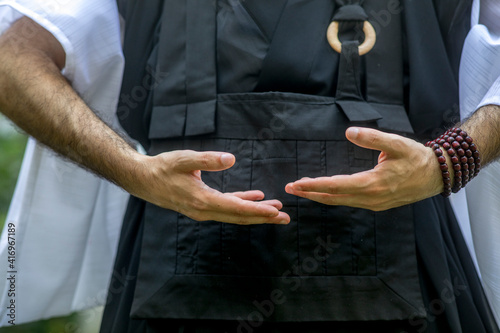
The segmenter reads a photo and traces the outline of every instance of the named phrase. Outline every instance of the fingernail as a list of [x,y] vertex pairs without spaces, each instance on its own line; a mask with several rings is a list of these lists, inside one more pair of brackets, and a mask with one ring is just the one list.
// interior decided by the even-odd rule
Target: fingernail
[[352,139],[356,139],[358,137],[359,133],[359,129],[354,127],[352,127],[347,129],[347,133],[346,133],[348,137]]
[[288,220],[282,220],[278,223],[281,224],[285,225],[290,223],[289,222]]
[[221,162],[225,165],[231,165],[233,163],[234,159],[233,155],[229,154],[222,154],[220,158],[221,158]]

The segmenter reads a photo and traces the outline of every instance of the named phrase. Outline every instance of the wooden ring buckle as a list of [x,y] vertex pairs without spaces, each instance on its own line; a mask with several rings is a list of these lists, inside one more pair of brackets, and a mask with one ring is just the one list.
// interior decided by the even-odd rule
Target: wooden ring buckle
[[[376,33],[373,27],[370,22],[364,20],[363,30],[365,38],[362,44],[358,48],[359,55],[361,56],[367,53],[372,49],[375,44],[376,40]],[[338,30],[339,24],[337,21],[333,21],[328,28],[327,33],[327,38],[330,45],[336,52],[341,53],[342,48],[342,44],[338,37]]]

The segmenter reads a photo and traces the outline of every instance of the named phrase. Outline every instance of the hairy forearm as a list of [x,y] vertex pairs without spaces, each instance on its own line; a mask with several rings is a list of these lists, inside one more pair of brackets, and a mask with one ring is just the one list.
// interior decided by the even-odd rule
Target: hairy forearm
[[494,105],[487,105],[479,109],[466,120],[464,122],[461,126],[473,139],[481,154],[481,160],[483,166],[499,158],[500,156],[500,106]]
[[64,62],[64,53],[55,39],[46,31],[26,18],[18,21],[0,39],[0,110],[22,129],[50,148],[102,176],[124,187],[128,184],[140,157],[126,142],[96,116],[80,98],[61,74],[60,70]]

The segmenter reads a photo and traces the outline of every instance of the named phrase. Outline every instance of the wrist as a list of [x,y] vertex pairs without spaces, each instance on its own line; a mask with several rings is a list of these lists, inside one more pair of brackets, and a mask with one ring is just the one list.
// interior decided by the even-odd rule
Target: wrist
[[120,159],[117,163],[117,167],[115,168],[121,171],[115,173],[116,177],[114,180],[115,183],[126,191],[135,196],[142,197],[144,191],[141,185],[147,183],[150,178],[151,168],[150,169],[152,157],[140,153],[133,149],[132,149],[123,156]]
[[443,190],[442,195],[446,197],[457,192],[479,173],[481,166],[481,160],[479,152],[472,139],[466,132],[459,128],[452,128],[439,137],[435,140],[427,142],[426,146],[432,148],[434,154],[437,158],[443,181]]

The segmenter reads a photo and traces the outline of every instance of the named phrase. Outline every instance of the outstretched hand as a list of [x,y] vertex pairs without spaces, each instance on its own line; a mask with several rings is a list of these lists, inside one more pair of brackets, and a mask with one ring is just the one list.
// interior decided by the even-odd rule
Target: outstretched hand
[[329,205],[341,205],[369,209],[375,211],[380,211],[416,202],[440,193],[443,189],[443,184],[438,162],[431,149],[413,140],[395,134],[391,134],[372,129],[351,127],[346,132],[347,139],[358,146],[369,149],[381,151],[378,159],[378,163],[373,169],[350,175],[338,175],[330,177],[304,178],[286,186],[286,192],[298,196]]
[[280,212],[283,204],[277,200],[262,201],[265,195],[260,191],[249,191],[230,193],[222,193],[206,185],[201,178],[201,171],[219,171],[227,169],[234,165],[235,157],[229,153],[211,152],[198,152],[185,150],[164,153],[153,157],[144,156],[146,165],[144,169],[149,171],[145,174],[146,181],[135,182],[140,186],[144,184],[146,188],[133,189],[129,191],[141,198],[164,208],[171,209],[183,214],[197,221],[212,220],[223,222],[239,224],[261,224],[265,223],[280,224],[286,224],[290,222],[290,218],[286,213]]

